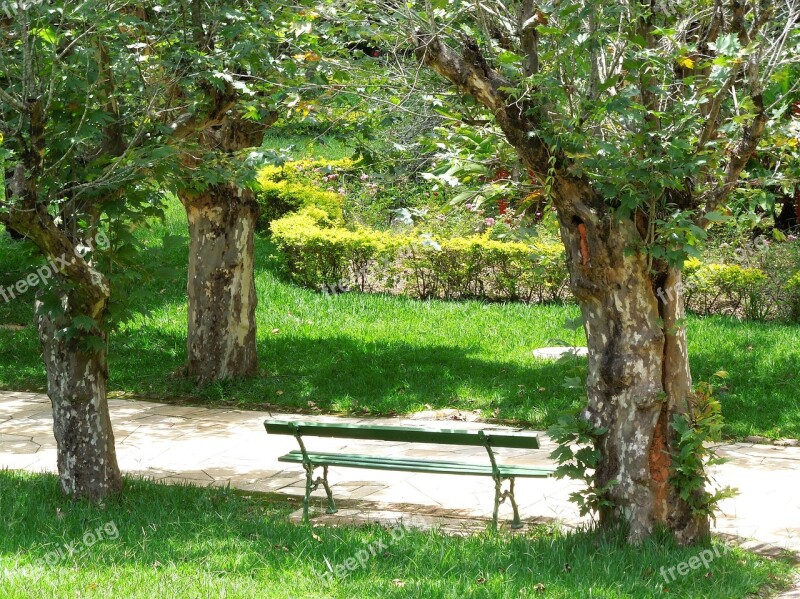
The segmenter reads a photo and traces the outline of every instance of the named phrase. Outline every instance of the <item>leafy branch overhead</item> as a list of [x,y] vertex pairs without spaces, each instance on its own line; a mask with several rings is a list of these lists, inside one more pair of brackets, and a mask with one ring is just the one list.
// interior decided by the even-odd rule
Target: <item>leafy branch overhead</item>
[[[486,0],[479,2],[443,1],[406,3],[370,2],[370,32],[398,30],[397,46],[411,43],[418,58],[484,109],[489,123],[492,119],[542,185],[550,176],[553,201],[586,222],[611,212],[615,217],[634,220],[639,231],[639,248],[654,252],[653,259],[679,265],[703,239],[703,231],[725,213],[725,201],[738,185],[765,132],[783,119],[788,109],[785,81],[797,60],[798,3],[744,2],[739,1],[579,3]],[[459,113],[456,101],[436,95],[451,115]]]

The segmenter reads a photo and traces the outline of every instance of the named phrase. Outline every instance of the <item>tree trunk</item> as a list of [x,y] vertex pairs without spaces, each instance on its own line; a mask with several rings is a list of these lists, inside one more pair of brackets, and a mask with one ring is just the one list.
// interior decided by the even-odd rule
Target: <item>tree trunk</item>
[[601,525],[621,520],[628,524],[630,541],[637,542],[649,535],[658,523],[674,532],[679,543],[691,543],[709,534],[708,518],[693,515],[690,505],[681,498],[669,482],[671,464],[677,442],[672,426],[673,416],[690,412],[691,379],[685,335],[681,271],[661,266],[661,275],[654,276],[645,254],[627,251],[641,238],[632,220],[594,219],[587,213],[585,222],[576,214],[564,209],[559,214],[562,235],[568,254],[572,290],[581,307],[589,350],[587,386],[588,405],[584,416],[594,425],[608,430],[597,442],[603,458],[594,476],[598,487],[617,481],[608,493],[616,507],[600,513]]
[[[566,156],[548,146],[539,134],[539,120],[546,118],[546,109],[510,98],[505,90],[514,85],[488,64],[476,42],[466,39],[461,56],[432,34],[416,34],[417,57],[489,110],[526,167],[542,180],[549,179],[568,261],[571,289],[582,311],[589,350],[586,418],[597,427],[608,429],[597,442],[602,457],[594,478],[598,488],[617,481],[608,493],[615,507],[600,514],[601,524],[619,520],[628,523],[630,541],[639,542],[660,523],[675,533],[679,542],[690,543],[708,534],[708,517],[693,515],[691,507],[669,483],[670,470],[678,441],[673,426],[674,415],[690,413],[691,380],[683,319],[684,312],[680,271],[663,264],[650,264],[642,248],[649,234],[647,218],[640,211],[628,216],[616,213],[613,200],[602,197]],[[763,125],[760,116],[752,125],[736,153],[735,166],[728,168],[730,181],[735,179]]]
[[190,236],[188,295],[188,376],[196,378],[200,384],[241,376],[249,376],[257,373],[256,331],[255,310],[257,303],[254,278],[254,233],[258,209],[252,193],[230,184],[213,186],[198,195],[183,191],[180,196],[187,212]]
[[[84,351],[79,346],[79,337],[66,338],[57,332],[69,324],[65,317],[53,318],[42,313],[42,305],[36,301],[36,324],[43,350],[43,355],[48,381],[48,393],[52,404],[54,433],[57,444],[57,462],[61,489],[67,495],[77,499],[101,500],[122,490],[122,479],[115,453],[114,439],[106,395],[107,371],[105,351]],[[102,327],[97,315],[93,315],[98,325]],[[70,301],[65,297],[63,305],[68,306]],[[105,304],[101,310],[105,314]]]

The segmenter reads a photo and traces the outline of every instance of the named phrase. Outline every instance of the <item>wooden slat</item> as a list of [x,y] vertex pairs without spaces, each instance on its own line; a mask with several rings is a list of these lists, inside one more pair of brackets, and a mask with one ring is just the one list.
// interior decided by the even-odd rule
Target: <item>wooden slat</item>
[[[314,465],[321,465],[395,471],[405,471],[425,473],[439,473],[468,475],[491,476],[492,470],[490,465],[434,460],[426,460],[410,458],[394,458],[364,455],[308,452],[309,458]],[[550,476],[555,468],[541,467],[531,467],[511,465],[499,465],[502,476],[527,477],[533,478]],[[279,458],[279,462],[294,463],[302,463],[303,459],[301,452],[296,450]]]
[[[296,425],[303,436],[401,442],[445,444],[475,446],[483,445],[477,430],[437,428],[407,427],[337,423],[306,422],[302,421],[295,422],[267,419],[264,423],[267,432],[273,434],[292,435],[294,432],[291,425]],[[529,431],[484,430],[493,447],[528,449],[539,449],[538,435]]]

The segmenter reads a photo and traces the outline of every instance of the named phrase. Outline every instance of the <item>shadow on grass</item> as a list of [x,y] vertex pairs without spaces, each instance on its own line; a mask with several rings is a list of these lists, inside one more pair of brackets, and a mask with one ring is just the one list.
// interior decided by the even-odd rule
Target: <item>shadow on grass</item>
[[[259,339],[258,349],[263,371],[262,376],[216,383],[196,390],[189,380],[172,378],[166,373],[180,367],[180,359],[171,354],[149,353],[145,347],[137,347],[138,336],[126,339],[126,350],[111,355],[112,387],[152,394],[195,395],[213,401],[233,402],[242,407],[300,409],[307,411],[341,412],[346,411],[359,414],[398,414],[425,409],[457,408],[463,410],[479,410],[499,418],[515,419],[538,425],[552,422],[564,411],[579,407],[581,392],[562,388],[562,384],[570,369],[564,364],[532,362],[530,366],[480,359],[461,347],[404,343],[364,342],[344,336],[320,338],[294,337],[270,337]],[[145,335],[147,347],[166,347],[183,341],[176,336],[150,331]],[[159,373],[156,377],[141,378],[141,372]]]
[[[152,397],[193,396],[205,401],[233,403],[242,407],[380,414],[447,408],[481,411],[484,416],[519,420],[542,428],[552,423],[560,413],[581,406],[581,392],[563,387],[564,378],[574,375],[566,365],[527,361],[518,354],[507,359],[499,349],[470,347],[481,340],[475,337],[450,345],[442,334],[434,341],[425,341],[425,328],[414,324],[415,315],[439,309],[449,328],[459,325],[451,309],[475,304],[439,302],[435,307],[406,298],[368,298],[333,308],[320,304],[320,298],[282,281],[279,264],[268,257],[277,251],[269,239],[256,239],[262,305],[259,309],[260,338],[257,346],[263,375],[251,379],[219,383],[197,390],[190,381],[171,375],[179,372],[185,360],[185,318],[170,310],[168,327],[152,321],[130,331],[112,334],[110,354],[110,388]],[[717,370],[726,369],[730,377],[716,383],[727,423],[726,434],[800,437],[800,334],[796,325],[744,322],[722,317],[693,318],[689,319],[690,360],[695,381],[709,380]],[[141,263],[149,281],[140,291],[136,312],[145,313],[167,306],[185,306],[186,248],[179,243],[167,249],[157,246],[143,250]],[[36,333],[30,325],[21,331],[0,329],[0,386],[11,389],[44,390],[45,380]],[[322,331],[310,328],[270,337],[266,323],[285,315],[297,303],[318,318],[349,318],[347,335],[328,325]],[[370,327],[376,318],[408,320],[409,334],[374,332],[370,341],[359,339],[359,326]],[[30,306],[0,307],[11,320],[30,322]],[[172,279],[159,276],[164,265],[174,269]],[[534,318],[549,318],[544,308],[537,307]],[[532,334],[531,326],[508,334]],[[478,312],[464,310],[464,319]],[[504,327],[514,320],[506,317]]]
[[[70,502],[58,494],[55,476],[0,471],[0,506],[4,516],[4,533],[0,539],[0,558],[4,576],[0,577],[0,592],[5,596],[89,596],[150,597],[154,596],[329,597],[376,596],[405,597],[517,597],[533,590],[551,597],[645,597],[661,595],[668,585],[670,597],[742,597],[771,581],[784,582],[790,566],[734,551],[722,554],[703,569],[665,584],[658,572],[696,556],[701,548],[680,548],[662,534],[637,547],[627,546],[619,531],[563,533],[550,527],[537,527],[516,535],[483,533],[464,537],[447,536],[437,532],[406,531],[401,537],[377,526],[332,528],[291,525],[287,520],[287,506],[222,490],[160,485],[129,479],[122,495],[99,506]],[[364,562],[328,584],[321,578],[326,572],[361,555]],[[112,524],[119,534],[86,546],[85,533]],[[49,567],[36,566],[37,561],[68,545],[76,550]]]

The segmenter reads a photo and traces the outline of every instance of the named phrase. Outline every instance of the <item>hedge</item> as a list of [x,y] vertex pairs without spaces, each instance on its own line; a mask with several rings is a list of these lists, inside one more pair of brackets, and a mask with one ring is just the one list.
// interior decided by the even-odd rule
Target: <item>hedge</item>
[[768,278],[764,272],[757,268],[749,268],[733,264],[702,263],[696,259],[690,259],[684,264],[686,308],[694,312],[706,314],[718,313],[755,319],[762,319],[768,314],[769,306],[766,301],[764,291]]
[[[362,291],[400,293],[423,298],[483,298],[488,300],[539,302],[570,299],[564,247],[559,243],[540,241],[530,243],[498,241],[484,235],[443,239],[434,238],[414,230],[400,234],[358,227],[344,228],[341,194],[321,187],[356,168],[350,159],[332,161],[310,159],[286,163],[282,166],[265,166],[259,174],[261,214],[260,228],[271,228],[273,239],[286,257],[291,278],[300,285],[325,290],[357,288]],[[684,265],[684,292],[687,311],[704,314],[723,314],[754,319],[790,316],[800,322],[800,271],[780,285],[780,301],[771,297],[769,275],[760,269],[734,264],[704,263],[692,258]],[[778,311],[776,303],[785,307]]]
[[409,294],[422,298],[438,297],[452,299],[480,297],[495,300],[547,301],[566,298],[568,277],[563,250],[560,244],[539,242],[532,244],[496,241],[482,235],[467,238],[435,239],[417,233],[397,234],[360,228],[352,230],[340,227],[325,211],[314,208],[306,208],[270,223],[273,239],[286,257],[293,281],[308,287],[322,289],[358,287],[361,291],[378,291]]

